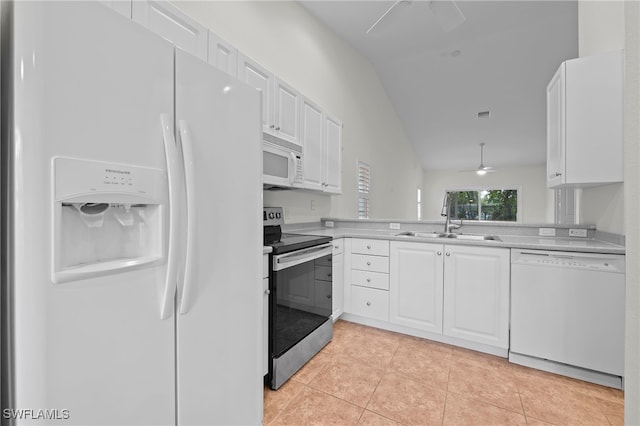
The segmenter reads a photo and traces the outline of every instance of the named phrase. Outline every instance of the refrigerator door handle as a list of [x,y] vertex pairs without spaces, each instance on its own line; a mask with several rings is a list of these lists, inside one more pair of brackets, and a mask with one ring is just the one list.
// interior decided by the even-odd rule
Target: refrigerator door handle
[[180,314],[185,314],[189,312],[193,290],[193,262],[195,246],[196,204],[195,187],[195,177],[193,147],[191,139],[191,135],[188,128],[188,123],[184,120],[179,120],[179,131],[184,161],[187,207],[187,242],[185,262],[185,269],[181,292],[180,310]]
[[177,201],[177,196],[179,191],[180,179],[178,154],[175,140],[172,129],[172,120],[170,114],[161,114],[160,119],[164,144],[167,167],[168,188],[169,220],[168,254],[166,280],[161,300],[161,319],[166,319],[170,317],[173,310],[173,305],[177,284],[178,259],[177,253],[179,222],[179,204]]

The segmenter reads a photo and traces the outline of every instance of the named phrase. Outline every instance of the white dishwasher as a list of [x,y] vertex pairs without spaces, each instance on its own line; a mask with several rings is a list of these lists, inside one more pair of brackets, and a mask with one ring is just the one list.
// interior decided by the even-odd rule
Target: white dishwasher
[[616,255],[513,249],[511,255],[511,326],[509,359],[513,362],[614,387],[621,388],[624,367],[625,255]]

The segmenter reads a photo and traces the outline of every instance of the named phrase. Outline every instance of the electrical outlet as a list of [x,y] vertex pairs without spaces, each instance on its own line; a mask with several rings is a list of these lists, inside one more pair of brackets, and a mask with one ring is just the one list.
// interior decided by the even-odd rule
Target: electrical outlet
[[587,229],[578,229],[570,228],[569,232],[569,236],[574,237],[587,237]]
[[390,229],[395,230],[399,230],[400,228],[400,223],[390,223],[389,226]]
[[315,211],[316,205],[316,204],[315,200],[311,200],[310,203],[310,209],[311,211]]
[[556,229],[554,228],[539,228],[539,236],[555,236],[556,234]]
[[325,227],[333,228],[334,226],[334,222],[332,221],[325,221]]

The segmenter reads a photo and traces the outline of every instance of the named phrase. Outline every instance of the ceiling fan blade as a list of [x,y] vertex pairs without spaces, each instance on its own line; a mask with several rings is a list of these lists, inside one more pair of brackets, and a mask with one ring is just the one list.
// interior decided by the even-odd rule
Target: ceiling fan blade
[[466,19],[457,6],[454,0],[433,0],[429,2],[429,7],[434,15],[435,15],[440,26],[445,32],[449,32],[453,30],[463,23]]
[[397,6],[402,3],[406,4],[410,3],[410,0],[396,0],[387,10],[387,11],[382,14],[369,28],[366,32],[366,34],[368,34],[381,22],[382,22],[385,17]]

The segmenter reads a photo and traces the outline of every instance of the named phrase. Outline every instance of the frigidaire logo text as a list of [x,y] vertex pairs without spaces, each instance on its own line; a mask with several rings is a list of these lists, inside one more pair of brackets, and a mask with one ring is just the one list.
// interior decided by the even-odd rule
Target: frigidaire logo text
[[4,408],[2,414],[4,419],[23,420],[66,420],[70,418],[70,410],[66,409],[18,409]]
[[123,170],[111,169],[107,168],[106,170],[105,168],[105,172],[109,173],[124,174],[130,175],[132,173],[129,171]]

